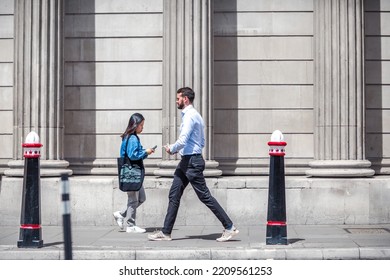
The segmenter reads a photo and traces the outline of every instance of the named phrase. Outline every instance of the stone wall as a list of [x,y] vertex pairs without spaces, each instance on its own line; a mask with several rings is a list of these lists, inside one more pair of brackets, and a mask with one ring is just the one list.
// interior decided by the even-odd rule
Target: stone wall
[[161,118],[162,102],[162,50],[163,42],[162,35],[163,29],[162,0],[155,0],[107,1],[101,0],[91,1],[71,0],[65,2],[65,148],[65,157],[70,163],[70,167],[76,174],[85,172],[81,166],[90,167],[93,162],[116,158],[119,154],[120,134],[124,132],[131,114],[138,112],[142,113],[146,120],[144,130],[140,136],[142,144],[146,147],[151,147],[157,144],[160,148],[149,158],[154,159],[161,158],[162,130]]
[[0,117],[1,121],[0,130],[0,141],[1,145],[0,150],[0,174],[7,168],[7,164],[10,159],[12,159],[13,136],[13,66],[14,48],[13,44],[14,42],[13,38],[14,34],[14,0],[1,0],[0,3]]
[[[288,224],[374,224],[389,223],[390,215],[390,207],[388,202],[390,198],[390,177],[380,176],[376,178],[358,179],[310,179],[303,177],[286,177],[286,215]],[[114,211],[122,210],[126,205],[127,195],[119,190],[116,177],[106,176],[71,176],[69,180],[72,223],[76,225],[116,225],[112,215]],[[268,200],[268,178],[263,176],[244,177],[237,176],[206,179],[212,193],[237,225],[247,225],[266,224]],[[148,227],[161,227],[165,216],[168,203],[168,195],[171,179],[147,177],[145,181],[145,186],[147,201],[137,210],[137,224]],[[22,178],[4,178],[1,185],[0,206],[0,225],[19,225],[20,219],[22,192]],[[43,178],[41,182],[41,225],[62,225],[61,182],[58,178]],[[201,203],[189,184],[183,195],[177,219],[176,225],[219,225],[219,222],[206,206]]]
[[236,0],[224,1],[215,1],[214,24],[214,49],[215,69],[214,73],[215,115],[215,159],[220,162],[220,167],[225,174],[267,174],[268,149],[267,144],[273,131],[277,129],[282,131],[288,144],[287,148],[286,165],[295,170],[299,169],[297,163],[306,164],[313,156],[313,0],[287,1],[250,1]]
[[389,25],[390,19],[390,5],[389,1],[379,0],[373,1],[365,1],[365,25],[366,39],[365,46],[366,68],[366,117],[367,143],[366,148],[367,154],[367,158],[373,162],[373,167],[377,173],[386,174],[390,174],[390,149],[388,144],[390,135],[390,98],[389,100],[390,92],[390,31]]

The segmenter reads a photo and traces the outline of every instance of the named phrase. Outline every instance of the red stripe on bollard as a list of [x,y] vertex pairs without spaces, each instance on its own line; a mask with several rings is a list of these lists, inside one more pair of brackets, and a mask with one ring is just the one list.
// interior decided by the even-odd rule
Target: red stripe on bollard
[[40,156],[40,149],[43,145],[40,143],[23,143],[22,146],[24,150],[24,157],[27,158],[39,158]]
[[26,148],[24,147],[34,147],[39,148],[43,146],[41,143],[24,143],[23,142],[22,147]]
[[23,224],[19,227],[22,229],[40,229],[41,227],[41,225],[37,224]]
[[269,221],[268,220],[267,225],[274,226],[286,226],[286,222],[282,221]]
[[269,151],[269,155],[272,156],[285,156],[285,149],[284,149],[287,144],[287,143],[283,141],[279,142],[272,141],[268,142],[269,147],[270,145]]

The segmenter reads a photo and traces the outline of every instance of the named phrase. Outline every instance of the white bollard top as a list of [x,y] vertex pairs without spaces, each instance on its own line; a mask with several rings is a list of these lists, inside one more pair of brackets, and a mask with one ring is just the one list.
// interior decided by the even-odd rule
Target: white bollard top
[[39,137],[37,133],[33,131],[32,131],[27,135],[25,143],[39,143]]
[[284,137],[281,131],[280,130],[276,130],[272,133],[271,138],[271,142],[282,142],[284,139]]

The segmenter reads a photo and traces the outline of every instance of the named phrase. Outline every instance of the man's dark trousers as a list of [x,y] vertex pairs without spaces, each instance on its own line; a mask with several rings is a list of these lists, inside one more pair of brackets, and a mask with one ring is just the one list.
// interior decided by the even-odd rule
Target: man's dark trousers
[[198,197],[215,215],[220,221],[225,229],[230,228],[233,224],[231,220],[215,198],[211,194],[206,184],[203,172],[205,168],[205,162],[201,154],[183,156],[175,171],[172,185],[169,194],[169,204],[162,231],[165,234],[171,234],[177,215],[180,204],[181,197],[188,183],[191,183]]

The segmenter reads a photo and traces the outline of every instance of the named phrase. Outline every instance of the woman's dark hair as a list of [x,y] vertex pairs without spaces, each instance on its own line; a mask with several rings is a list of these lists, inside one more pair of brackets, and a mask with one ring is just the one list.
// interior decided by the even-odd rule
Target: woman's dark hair
[[138,126],[144,119],[143,115],[139,113],[134,113],[130,118],[128,124],[128,125],[125,131],[121,136],[122,139],[126,138],[128,135],[137,133],[136,132],[136,129]]

